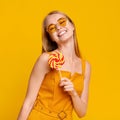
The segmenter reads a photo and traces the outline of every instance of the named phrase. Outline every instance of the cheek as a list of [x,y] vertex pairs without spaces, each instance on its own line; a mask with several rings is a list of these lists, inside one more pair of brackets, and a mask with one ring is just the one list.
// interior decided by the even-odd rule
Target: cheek
[[72,31],[74,31],[74,27],[72,23],[68,23],[66,27],[70,29]]
[[58,37],[57,38],[57,33],[56,32],[51,34],[50,35],[50,36],[52,40],[53,41],[57,41]]
[[65,29],[67,29],[67,33],[71,35],[71,33],[72,35],[74,30],[72,26],[69,26]]

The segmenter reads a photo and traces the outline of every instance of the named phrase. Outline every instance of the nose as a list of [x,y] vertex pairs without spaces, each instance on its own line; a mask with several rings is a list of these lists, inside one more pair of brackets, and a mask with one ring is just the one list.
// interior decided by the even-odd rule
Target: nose
[[56,28],[57,30],[61,29],[61,26],[58,24],[56,24]]

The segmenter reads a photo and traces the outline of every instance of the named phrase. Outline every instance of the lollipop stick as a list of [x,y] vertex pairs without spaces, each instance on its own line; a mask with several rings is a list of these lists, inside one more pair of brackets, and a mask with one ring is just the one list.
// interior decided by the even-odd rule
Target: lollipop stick
[[60,70],[58,69],[60,77],[61,80],[62,76],[62,75]]

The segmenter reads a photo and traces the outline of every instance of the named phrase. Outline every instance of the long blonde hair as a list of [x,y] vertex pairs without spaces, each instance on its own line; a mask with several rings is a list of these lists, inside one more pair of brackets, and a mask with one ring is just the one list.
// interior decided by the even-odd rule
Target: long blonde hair
[[45,18],[42,25],[42,53],[45,52],[49,52],[54,50],[58,48],[57,43],[53,41],[52,40],[49,35],[49,34],[46,30],[45,25],[46,19],[48,15],[57,14],[61,14],[67,17],[69,21],[73,24],[74,28],[74,34],[73,32],[74,42],[75,52],[78,57],[82,58],[82,56],[80,52],[77,39],[76,35],[76,31],[75,26],[72,20],[65,14],[59,11],[53,11],[49,13],[48,14]]

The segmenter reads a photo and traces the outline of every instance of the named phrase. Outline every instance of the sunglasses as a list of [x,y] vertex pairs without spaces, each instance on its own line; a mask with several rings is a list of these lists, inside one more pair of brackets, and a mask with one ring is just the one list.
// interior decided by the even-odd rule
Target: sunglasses
[[[47,27],[47,31],[50,33],[52,33],[56,32],[57,29],[56,24],[51,24]],[[67,18],[61,17],[63,18],[59,18],[57,21],[58,25],[64,27],[66,26]]]

